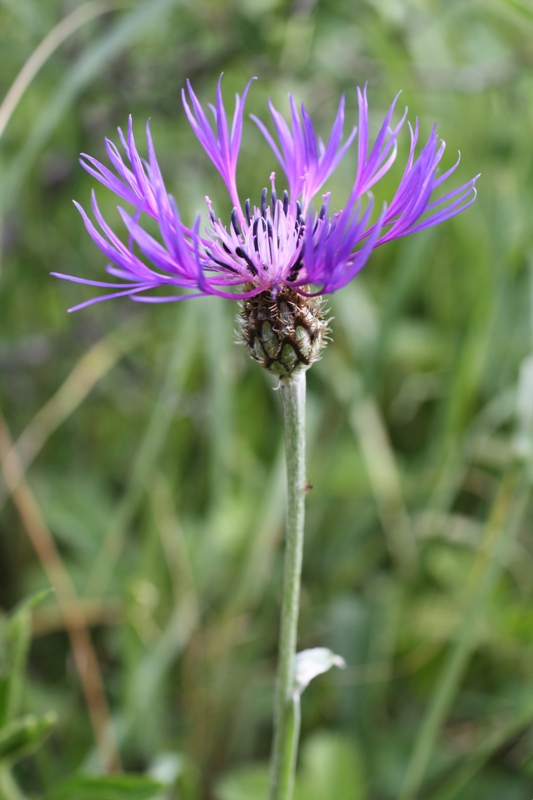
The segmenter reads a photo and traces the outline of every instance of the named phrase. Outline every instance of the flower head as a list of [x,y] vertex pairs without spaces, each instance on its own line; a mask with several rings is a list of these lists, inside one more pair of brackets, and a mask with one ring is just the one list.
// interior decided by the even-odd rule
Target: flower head
[[[54,273],[57,277],[107,289],[111,292],[76,305],[71,311],[103,300],[126,295],[139,302],[160,303],[212,294],[242,301],[241,334],[254,359],[283,378],[308,367],[320,354],[327,330],[319,295],[342,288],[360,271],[376,246],[444,221],[467,208],[475,200],[475,178],[435,200],[432,193],[456,170],[459,160],[445,173],[436,174],[446,146],[433,129],[427,142],[416,155],[419,135],[418,122],[409,127],[411,143],[407,163],[392,201],[372,220],[372,187],[386,174],[397,157],[397,138],[405,122],[407,110],[395,126],[391,123],[398,96],[390,107],[373,144],[369,143],[369,121],[366,88],[357,90],[360,119],[343,143],[344,96],[340,101],[328,143],[322,143],[303,104],[299,111],[291,94],[289,122],[268,102],[276,136],[257,117],[252,117],[269,144],[284,174],[287,188],[278,197],[274,171],[270,175],[270,192],[265,187],[257,205],[240,201],[236,181],[237,162],[242,134],[244,105],[252,80],[247,84],[242,96],[236,95],[235,111],[230,129],[218,80],[215,105],[209,106],[215,121],[213,126],[190,85],[182,93],[184,109],[195,135],[225,182],[233,207],[229,220],[220,220],[207,196],[207,224],[203,230],[199,215],[191,228],[182,222],[175,199],[166,191],[148,124],[146,130],[148,160],[139,157],[130,119],[126,136],[118,129],[123,155],[113,142],[105,140],[111,169],[87,154],[81,157],[82,167],[135,210],[131,213],[117,206],[129,237],[126,245],[103,219],[93,191],[92,208],[97,227],[80,205],[76,203],[90,236],[108,259],[107,272],[119,282],[97,281]],[[329,192],[322,195],[322,202],[317,212],[311,204],[356,138],[358,159],[354,182],[344,209],[332,211]],[[156,239],[143,228],[143,216],[155,219],[161,235]],[[164,296],[145,293],[160,288],[170,289]]]
[[[407,164],[393,199],[373,221],[370,189],[391,167],[397,155],[397,137],[404,124],[406,113],[394,127],[391,122],[397,98],[392,104],[372,146],[369,142],[369,125],[366,89],[358,89],[359,123],[343,143],[344,96],[341,100],[327,144],[318,137],[303,104],[300,111],[291,95],[289,122],[269,103],[275,137],[257,117],[252,117],[267,141],[284,173],[287,189],[277,196],[274,172],[270,176],[270,192],[265,188],[257,205],[240,202],[235,176],[242,133],[244,105],[251,81],[237,100],[230,129],[218,80],[215,105],[209,106],[214,118],[214,128],[189,83],[182,94],[185,112],[196,136],[223,179],[234,207],[229,221],[219,219],[207,197],[207,227],[202,230],[199,216],[191,228],[182,222],[176,202],[166,191],[147,124],[148,160],[142,160],[138,153],[130,119],[127,134],[119,133],[123,153],[108,139],[105,144],[112,170],[89,155],[82,155],[82,166],[110,190],[134,207],[133,214],[118,206],[129,240],[126,245],[103,220],[93,191],[92,208],[97,227],[77,203],[88,232],[109,261],[106,271],[120,282],[104,282],[52,273],[68,280],[111,289],[111,293],[81,303],[74,309],[124,294],[138,301],[159,303],[206,295],[245,300],[267,291],[274,297],[284,287],[302,296],[330,293],[344,286],[362,269],[374,247],[446,220],[467,208],[475,199],[475,178],[435,200],[432,193],[456,170],[459,160],[446,173],[436,175],[445,147],[434,129],[417,156],[418,122],[409,127],[411,143]],[[329,192],[323,195],[319,211],[313,210],[312,201],[339,164],[357,135],[358,162],[353,186],[344,209],[332,211]],[[157,240],[142,227],[143,214],[156,219],[161,237]],[[160,286],[172,291],[163,297],[144,294]]]

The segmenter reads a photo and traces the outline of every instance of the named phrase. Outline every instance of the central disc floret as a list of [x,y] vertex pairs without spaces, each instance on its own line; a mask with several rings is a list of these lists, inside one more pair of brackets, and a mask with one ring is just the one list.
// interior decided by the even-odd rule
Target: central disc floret
[[[210,200],[206,197],[211,225],[206,253],[217,267],[243,279],[254,287],[274,288],[289,283],[300,285],[306,282],[304,262],[306,222],[300,202],[290,203],[288,193],[284,190],[282,200],[278,199],[274,184],[274,172],[271,176],[272,189],[269,203],[266,187],[262,193],[260,205],[252,208],[248,199],[244,206],[244,213],[236,208],[232,211],[229,229],[215,215]],[[325,205],[315,221],[315,229],[323,218],[326,210]]]

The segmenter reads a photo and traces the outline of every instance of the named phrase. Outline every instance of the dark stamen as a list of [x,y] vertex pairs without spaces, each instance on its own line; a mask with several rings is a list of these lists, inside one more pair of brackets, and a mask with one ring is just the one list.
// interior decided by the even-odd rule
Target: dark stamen
[[300,214],[295,224],[295,228],[298,232],[297,241],[299,242],[303,237],[305,233],[306,225],[305,218]]
[[254,248],[256,252],[259,252],[258,241],[258,229],[260,218],[258,217],[254,220],[253,227],[253,242]]
[[288,192],[285,190],[283,193],[283,211],[285,215],[286,216],[287,216],[289,204],[289,199]]
[[289,282],[294,282],[298,279],[298,274],[302,265],[301,261],[300,260],[295,264],[294,264],[290,271],[290,272],[286,279]]
[[[273,227],[270,221],[271,220],[267,220],[267,229],[269,248],[270,255],[270,259],[273,260],[274,256],[274,251],[273,242],[274,234]],[[268,271],[267,265],[265,263],[264,267]]]
[[262,192],[261,203],[261,214],[263,218],[266,218],[266,208],[267,190],[265,187]]
[[303,260],[305,249],[305,242],[300,251],[297,262],[292,266],[289,274],[286,280],[289,282],[293,282],[297,280],[299,272],[303,265]]
[[315,233],[319,226],[319,223],[325,219],[327,209],[326,204],[327,203],[324,203],[321,208],[320,212],[315,220],[313,227],[313,233]]
[[303,220],[301,203],[297,200],[296,207],[297,213],[294,228],[295,226],[295,230],[299,232],[299,236],[301,236],[302,230],[302,219],[305,223],[305,220]]
[[216,258],[213,253],[210,249],[206,249],[206,253],[211,259],[211,260],[219,266],[235,274],[239,274],[237,270],[224,262]]
[[250,206],[250,201],[248,198],[245,203],[245,212],[248,224],[249,226],[251,223],[252,218]]
[[242,230],[238,220],[237,211],[234,207],[231,213],[231,222],[234,230],[237,236],[242,236]]
[[274,219],[277,200],[277,194],[275,190],[273,189],[271,193],[271,202],[272,216]]
[[258,271],[248,255],[242,247],[236,247],[235,254],[239,257],[243,258],[246,262],[249,270],[253,276],[258,276]]

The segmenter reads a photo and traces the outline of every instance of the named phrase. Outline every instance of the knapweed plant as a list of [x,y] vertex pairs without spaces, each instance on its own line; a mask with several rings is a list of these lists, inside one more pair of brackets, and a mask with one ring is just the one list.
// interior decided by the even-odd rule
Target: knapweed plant
[[[407,112],[393,124],[396,97],[371,145],[366,88],[358,91],[359,121],[343,143],[344,97],[340,102],[327,145],[317,136],[308,113],[290,96],[289,122],[269,103],[274,134],[257,117],[253,117],[285,174],[282,191],[277,193],[274,172],[256,205],[240,199],[235,177],[243,127],[244,105],[251,81],[237,98],[232,122],[229,126],[219,80],[211,122],[189,83],[182,95],[185,112],[196,136],[226,185],[233,208],[229,220],[219,219],[208,197],[206,225],[199,215],[191,227],[182,220],[175,199],[167,193],[147,125],[148,160],[141,159],[134,140],[131,118],[126,136],[119,130],[122,153],[112,141],[105,141],[111,168],[84,154],[81,163],[89,173],[134,209],[131,213],[118,206],[127,234],[125,243],[103,219],[93,192],[92,209],[98,228],[78,204],[88,232],[108,260],[107,271],[117,282],[104,282],[52,273],[58,277],[112,291],[74,306],[72,311],[102,300],[126,296],[139,302],[158,303],[216,295],[241,302],[239,331],[253,359],[277,376],[284,410],[288,491],[286,542],[271,769],[270,800],[288,800],[292,797],[299,731],[299,696],[311,678],[335,664],[342,665],[342,658],[322,648],[296,654],[297,629],[304,530],[305,468],[305,374],[326,345],[328,329],[322,297],[343,287],[357,275],[377,246],[442,222],[466,209],[475,200],[475,179],[438,197],[435,192],[451,177],[459,162],[441,174],[437,171],[446,147],[433,128],[426,143],[418,149],[418,122],[409,126],[410,150],[397,190],[390,202],[374,214],[370,190],[389,170],[397,157],[397,139],[404,126]],[[316,206],[312,203],[353,142],[357,143],[357,165],[352,188],[344,208],[339,210],[327,192]],[[142,227],[145,216],[155,219],[161,236],[156,239]]]

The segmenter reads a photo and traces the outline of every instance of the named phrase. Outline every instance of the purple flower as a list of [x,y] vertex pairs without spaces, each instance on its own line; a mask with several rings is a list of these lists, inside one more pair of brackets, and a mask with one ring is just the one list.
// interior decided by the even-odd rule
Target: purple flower
[[[135,144],[130,117],[127,136],[118,131],[125,158],[113,142],[106,140],[106,148],[113,170],[86,154],[81,157],[83,168],[135,209],[132,214],[118,207],[129,236],[126,245],[103,220],[93,192],[92,208],[98,228],[76,202],[90,235],[109,261],[107,272],[119,282],[96,281],[55,273],[55,277],[114,290],[69,309],[75,310],[102,300],[127,295],[139,301],[159,303],[211,294],[233,299],[249,299],[269,289],[274,296],[285,286],[305,296],[330,293],[344,286],[360,271],[376,246],[442,222],[467,208],[475,200],[475,178],[435,200],[432,193],[455,171],[460,159],[445,173],[436,175],[446,144],[437,137],[435,127],[417,157],[418,121],[410,129],[411,146],[405,170],[390,204],[372,222],[372,187],[391,167],[397,155],[397,138],[407,114],[394,126],[391,122],[397,98],[393,102],[373,144],[369,147],[369,127],[366,89],[358,89],[359,121],[343,144],[344,96],[341,100],[327,145],[317,135],[303,104],[300,111],[291,95],[289,123],[269,102],[275,137],[257,117],[252,117],[269,144],[284,173],[287,188],[279,198],[275,188],[275,173],[270,174],[270,198],[265,187],[258,206],[240,202],[235,178],[242,133],[244,103],[252,81],[238,97],[230,130],[218,81],[215,106],[210,106],[215,122],[214,129],[188,81],[182,94],[184,109],[194,133],[225,182],[233,207],[229,225],[217,217],[207,196],[208,222],[204,231],[198,217],[191,229],[182,222],[175,199],[166,191],[147,124],[148,161],[141,159]],[[353,186],[344,210],[330,211],[330,193],[323,194],[320,210],[313,210],[312,200],[337,167],[358,133],[358,163]],[[161,239],[151,236],[141,224],[143,214],[156,219]],[[172,294],[163,296],[138,296],[157,287],[171,287]]]

